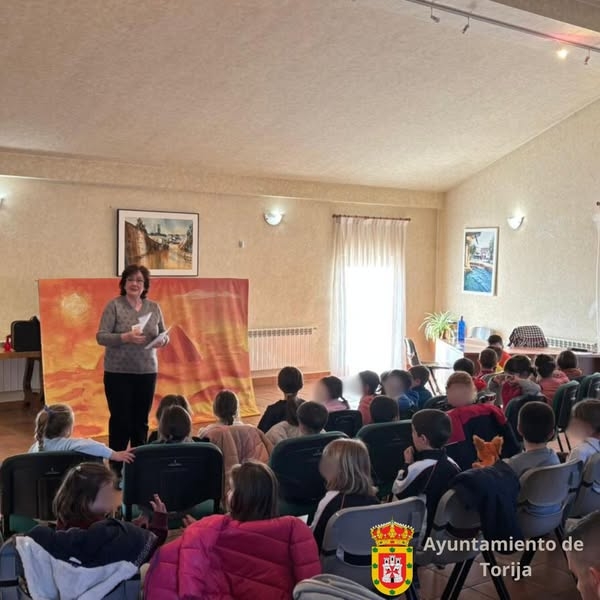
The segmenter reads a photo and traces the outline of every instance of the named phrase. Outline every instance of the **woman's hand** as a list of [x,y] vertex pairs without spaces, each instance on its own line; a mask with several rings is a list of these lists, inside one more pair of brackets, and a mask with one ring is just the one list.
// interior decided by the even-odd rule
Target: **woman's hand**
[[187,516],[183,517],[182,522],[185,529],[197,521],[196,520],[196,519],[190,515],[185,515]]
[[121,334],[121,339],[123,343],[129,343],[138,345],[147,344],[146,338],[143,334],[131,331]]
[[154,512],[159,513],[164,513],[166,514],[168,512],[166,506],[158,495],[159,494],[154,494],[153,496],[154,500],[150,500],[150,504]]
[[110,460],[117,462],[132,463],[135,458],[135,454],[131,451],[124,450],[124,451],[113,452],[110,457]]

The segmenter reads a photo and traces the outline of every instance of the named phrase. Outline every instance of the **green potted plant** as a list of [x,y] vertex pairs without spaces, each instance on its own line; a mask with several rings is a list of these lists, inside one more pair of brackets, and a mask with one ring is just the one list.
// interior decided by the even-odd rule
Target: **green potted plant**
[[453,342],[455,338],[455,331],[454,331],[457,320],[455,316],[449,311],[439,312],[427,313],[419,328],[424,330],[424,333],[427,340],[434,341],[437,339],[447,339]]

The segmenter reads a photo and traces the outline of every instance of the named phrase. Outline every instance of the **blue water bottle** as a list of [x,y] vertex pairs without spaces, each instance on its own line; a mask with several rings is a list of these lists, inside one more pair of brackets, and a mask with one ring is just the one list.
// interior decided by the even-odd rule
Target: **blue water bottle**
[[466,324],[463,318],[463,316],[461,316],[459,321],[458,324],[457,332],[458,340],[459,343],[463,343],[465,341],[466,333]]

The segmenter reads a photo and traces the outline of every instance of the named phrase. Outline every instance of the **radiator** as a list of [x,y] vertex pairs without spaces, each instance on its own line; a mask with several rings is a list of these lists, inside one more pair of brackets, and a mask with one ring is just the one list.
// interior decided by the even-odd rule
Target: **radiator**
[[597,346],[595,343],[578,340],[569,339],[563,338],[550,337],[546,336],[546,339],[550,347],[565,348],[575,348],[583,350],[590,352],[598,352]]
[[248,330],[249,341],[249,348],[251,371],[258,371],[279,369],[287,365],[301,367],[306,367],[312,365],[312,343],[316,327],[310,326],[298,327],[259,329]]
[[[26,359],[12,359],[10,360],[0,360],[0,392],[6,392],[21,391],[23,388],[23,379],[26,363]],[[36,360],[32,380],[32,389],[39,389],[39,368]]]

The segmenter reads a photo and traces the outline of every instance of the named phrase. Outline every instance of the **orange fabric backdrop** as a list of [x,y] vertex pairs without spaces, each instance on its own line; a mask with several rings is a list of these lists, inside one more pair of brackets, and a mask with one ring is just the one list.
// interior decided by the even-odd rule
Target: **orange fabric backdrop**
[[[239,397],[242,416],[258,415],[250,373],[247,330],[248,314],[248,281],[234,279],[158,278],[152,280],[148,297],[160,304],[167,327],[171,327],[169,345],[158,350],[159,373],[151,426],[155,426],[154,411],[160,398],[169,393],[185,394],[194,409],[194,422],[213,421],[212,402],[217,391],[225,388],[235,391]],[[95,338],[101,314],[107,302],[118,294],[118,279],[74,279],[40,280],[39,285],[40,313],[46,403],[63,403],[71,405],[76,414],[75,433],[79,436],[107,435],[108,412],[103,385],[103,362],[104,348],[98,345]]]

